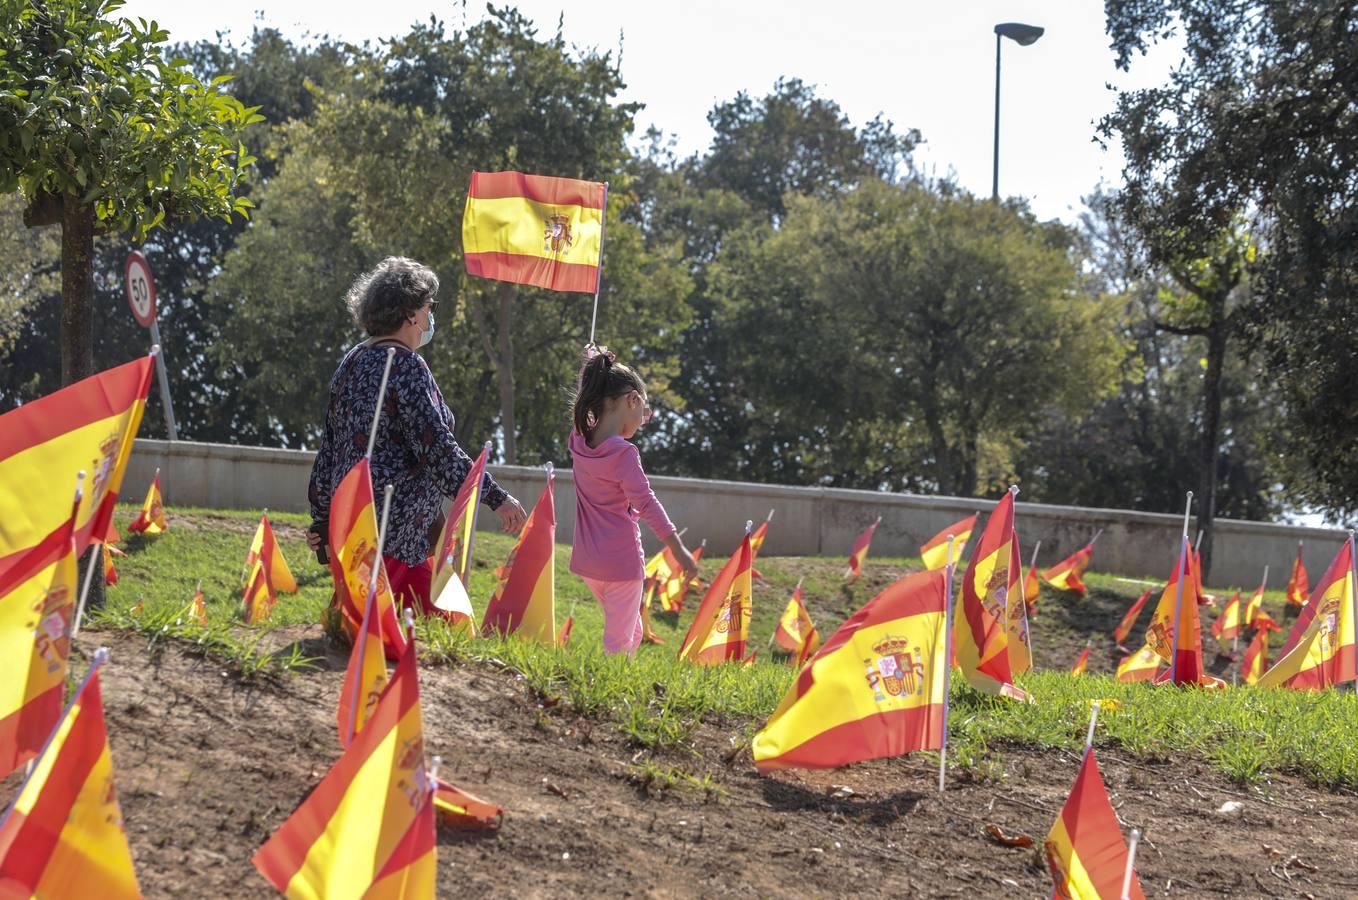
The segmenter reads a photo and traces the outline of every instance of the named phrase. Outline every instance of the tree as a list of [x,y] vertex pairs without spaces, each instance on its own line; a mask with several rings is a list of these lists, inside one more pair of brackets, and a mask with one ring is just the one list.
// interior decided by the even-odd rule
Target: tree
[[28,204],[23,218],[30,227],[61,224],[62,294],[61,333],[63,383],[67,384],[93,373],[92,283],[93,243],[96,232],[125,232],[137,241],[168,218],[246,215],[250,203],[236,192],[251,159],[236,140],[238,129],[260,118],[213,83],[203,84],[186,70],[187,60],[167,60],[159,50],[169,35],[157,25],[105,18],[123,5],[117,0],[5,0],[0,6],[0,193],[20,191]]
[[1120,139],[1127,159],[1123,208],[1130,221],[1147,223],[1165,239],[1151,249],[1152,262],[1211,257],[1207,249],[1235,227],[1242,212],[1261,254],[1252,271],[1249,303],[1241,308],[1237,324],[1244,348],[1274,382],[1286,422],[1283,467],[1290,496],[1337,513],[1358,511],[1358,418],[1337,398],[1350,397],[1358,384],[1358,194],[1351,174],[1358,169],[1358,63],[1353,55],[1356,10],[1349,4],[1319,3],[1108,0],[1108,30],[1120,66],[1127,69],[1136,55],[1171,33],[1183,36],[1186,57],[1162,86],[1120,94],[1115,111],[1101,123],[1104,137]]
[[[878,489],[925,489],[970,496],[1009,482],[1020,430],[1033,406],[1059,408],[1072,418],[1082,414],[1113,386],[1122,347],[1106,323],[1107,305],[1081,288],[1071,233],[1061,225],[1038,223],[1022,208],[1001,207],[945,187],[866,181],[837,198],[790,197],[781,226],[750,229],[727,242],[710,273],[716,328],[740,347],[724,374],[729,405],[743,408],[746,422],[739,450],[702,431],[727,474]],[[703,410],[694,412],[695,431],[704,427]]]

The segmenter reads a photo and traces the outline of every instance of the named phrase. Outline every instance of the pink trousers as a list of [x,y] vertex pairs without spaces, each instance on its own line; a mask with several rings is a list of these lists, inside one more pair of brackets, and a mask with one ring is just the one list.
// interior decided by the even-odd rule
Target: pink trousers
[[643,591],[644,580],[606,581],[581,576],[603,609],[605,625],[603,639],[605,652],[634,654],[641,641],[643,633],[640,612],[640,607]]

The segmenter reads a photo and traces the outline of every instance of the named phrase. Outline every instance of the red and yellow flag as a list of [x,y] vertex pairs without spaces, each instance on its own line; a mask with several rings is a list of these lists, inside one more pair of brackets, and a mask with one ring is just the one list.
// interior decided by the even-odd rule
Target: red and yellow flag
[[799,669],[820,645],[820,639],[802,600],[802,584],[800,579],[775,631],[774,639],[781,648],[791,653],[790,664]]
[[1197,579],[1193,571],[1192,552],[1185,534],[1181,539],[1181,547],[1179,559],[1157,605],[1146,635],[1146,643],[1163,659],[1171,665],[1166,675],[1175,684],[1204,684],[1211,680],[1205,675],[1202,660],[1201,627],[1198,609]]
[[[662,610],[666,612],[678,612],[682,611],[684,600],[689,589],[699,583],[696,575],[691,578],[685,576],[675,563],[675,573],[657,590]],[[700,561],[707,545],[705,541],[691,553],[695,563]]]
[[376,612],[375,591],[370,591],[365,606],[365,614],[361,629],[352,647],[340,693],[337,711],[337,726],[341,746],[347,748],[371,717],[388,682],[386,664]]
[[163,533],[167,528],[160,483],[160,474],[158,468],[147,493],[138,516],[127,526],[129,531],[135,533],[144,533],[153,535]]
[[433,556],[432,565],[433,570],[431,596],[436,598],[441,595],[448,579],[457,576],[466,588],[474,539],[474,530],[489,447],[488,443],[482,449],[455,496]]
[[556,645],[560,647],[564,647],[568,645],[573,631],[573,615],[569,615],[566,619],[558,632],[556,639]]
[[562,291],[592,293],[597,289],[607,191],[606,184],[508,171],[495,173],[473,172],[465,208],[462,233],[466,272],[471,275]]
[[434,805],[439,824],[454,828],[469,830],[493,830],[499,827],[503,818],[503,808],[479,798],[440,778],[436,782]]
[[198,625],[205,627],[209,624],[205,606],[204,596],[199,585],[195,592],[191,601],[191,614]]
[[1282,628],[1269,614],[1267,611],[1261,609],[1255,615],[1250,627],[1256,630],[1267,630],[1275,632],[1281,632]]
[[846,621],[804,666],[766,725],[752,740],[754,763],[761,772],[784,768],[831,768],[859,761],[941,748],[945,726],[946,626],[947,587],[943,571],[914,573],[890,585]]
[[1083,676],[1087,668],[1091,647],[1087,644],[1082,650],[1071,670],[1072,676]]
[[964,557],[963,551],[975,527],[979,514],[973,514],[946,527],[920,547],[921,559],[926,569],[930,571],[942,569],[948,564],[948,538],[951,534],[954,539],[954,564]]
[[246,624],[254,625],[267,621],[270,617],[277,598],[271,580],[268,567],[262,559],[255,563],[245,589],[242,602],[242,615]]
[[356,639],[362,624],[364,599],[367,595],[373,566],[378,565],[377,608],[385,655],[390,661],[399,658],[406,641],[398,620],[398,612],[383,563],[377,558],[378,523],[369,462],[366,456],[353,466],[336,489],[331,501],[329,527],[330,566],[341,613],[340,620],[351,641]]
[[126,556],[125,552],[105,542],[102,546],[102,560],[105,586],[117,585],[119,578],[114,562],[114,556]]
[[1239,635],[1243,626],[1242,598],[1237,591],[1229,600],[1221,610],[1211,628],[1211,633],[1223,646],[1226,642],[1231,641]]
[[1121,682],[1153,681],[1156,677],[1163,662],[1159,655],[1149,645],[1145,645],[1135,653],[1125,657],[1120,661],[1116,671],[1115,680]]
[[1040,584],[1038,574],[1035,566],[1028,568],[1024,583],[1023,595],[1026,607],[1027,616],[1035,616],[1037,612],[1037,602],[1040,597]]
[[881,520],[880,516],[857,537],[852,545],[844,578],[855,579],[862,574],[862,567],[870,548],[874,533]]
[[[37,755],[61,716],[70,644],[69,635],[78,589],[78,569],[75,545],[75,513],[71,513],[59,537],[64,537],[66,552],[0,597],[0,658],[3,662],[4,677],[0,677],[0,779]],[[48,554],[43,546],[30,547],[30,556],[42,557]],[[31,563],[23,562],[15,571],[31,569]]]
[[767,536],[772,516],[772,512],[770,512],[769,517],[758,526],[751,535],[750,540],[751,545],[752,561],[757,557]]
[[1152,593],[1149,588],[1132,604],[1114,631],[1114,641],[1120,647],[1126,640],[1131,630]]
[[514,633],[550,646],[555,644],[557,639],[554,605],[554,540],[556,523],[553,494],[554,473],[549,467],[546,486],[524,525],[520,535],[504,566],[497,570],[500,582],[489,602],[482,621],[482,633],[496,632],[502,635]]
[[269,571],[270,581],[277,593],[296,593],[298,589],[295,579],[279,546],[267,514],[263,514],[249,548],[245,562],[245,569],[250,572],[257,561],[262,560]]
[[1008,591],[1017,592],[1018,573],[1013,550],[1013,492],[1006,492],[989,518],[969,563],[956,604],[953,619],[953,642],[957,663],[969,684],[986,693],[1028,700],[1026,693],[1013,685],[1005,620],[1005,607]]
[[1355,586],[1353,578],[1353,536],[1344,544],[1318,583],[1303,614],[1310,613],[1303,631],[1294,644],[1257,682],[1262,687],[1285,687],[1302,690],[1317,690],[1354,680],[1358,675],[1358,657],[1355,652]]
[[1129,897],[1133,900],[1145,900],[1134,870],[1127,894],[1122,892],[1128,857],[1116,814],[1110,802],[1094,752],[1091,748],[1086,752],[1072,790],[1045,842],[1045,853],[1054,884],[1054,896],[1071,900]]
[[414,645],[408,643],[369,721],[322,780],[253,857],[255,868],[287,898],[370,897],[434,897],[436,877],[434,788],[425,765],[416,662]]
[[752,612],[752,588],[750,536],[747,532],[740,546],[710,585],[696,613],[679,651],[679,658],[703,665],[740,661],[745,656],[749,622]]
[[1270,628],[1261,628],[1256,631],[1244,654],[1241,670],[1241,677],[1247,685],[1256,685],[1269,667],[1269,654],[1268,649]]
[[1042,578],[1054,587],[1063,590],[1068,590],[1083,595],[1088,591],[1082,580],[1082,576],[1088,568],[1092,555],[1093,544],[1091,543],[1041,574]]
[[1293,568],[1286,589],[1286,602],[1291,605],[1302,606],[1306,604],[1310,591],[1307,573],[1302,559],[1303,543],[1299,540]]
[[138,898],[140,894],[113,784],[113,771],[104,718],[98,667],[102,661],[102,653],[56,726],[44,750],[0,823],[0,896],[46,898]]
[[643,596],[641,603],[641,616],[643,632],[643,640],[657,644],[664,644],[663,640],[654,633],[651,624],[650,610],[654,599],[663,585],[668,583],[678,568],[678,563],[667,546],[652,557],[644,566]]
[[1264,594],[1265,586],[1262,582],[1258,589],[1253,593],[1245,606],[1242,617],[1244,626],[1253,626],[1256,618],[1262,610],[1262,605]]
[[1007,646],[1012,675],[1024,674],[1032,669],[1032,662],[1027,609],[1027,605],[1020,588],[1020,582],[1022,570],[1018,539],[1015,532],[1011,545],[1011,557],[1008,573],[1009,583],[1003,587],[1004,593],[1003,604],[1005,615]]
[[[66,523],[70,507],[69,486],[81,469],[88,474],[75,528],[76,554],[82,553],[90,541],[108,533],[111,517],[151,383],[154,357],[150,356],[98,374],[0,416],[0,543],[0,593],[5,593],[66,552]],[[27,572],[10,571],[23,559],[30,564]],[[34,557],[25,554],[36,545],[44,549]]]

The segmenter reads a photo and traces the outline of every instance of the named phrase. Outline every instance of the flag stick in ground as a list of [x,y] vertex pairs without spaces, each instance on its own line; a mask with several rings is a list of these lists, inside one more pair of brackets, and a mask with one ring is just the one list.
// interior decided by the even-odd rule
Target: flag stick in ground
[[945,788],[949,701],[953,646],[953,605],[952,601],[953,561],[953,547],[954,535],[948,534],[948,554],[945,579],[945,648],[944,665],[945,669],[943,699],[943,725],[941,741],[938,783],[938,789],[941,794]]
[[[464,563],[461,570],[457,573],[465,588],[468,582],[473,549],[475,532],[478,519],[480,505],[480,486],[477,485],[477,500],[471,511],[471,527],[468,533],[467,547],[464,556]],[[492,442],[487,440],[483,446],[488,458]],[[481,476],[484,480],[484,468]]]
[[1086,756],[1092,749],[1092,743],[1098,716],[1100,709],[1100,700],[1095,700],[1091,702],[1091,715],[1088,727],[1084,751]]
[[1188,547],[1188,521],[1190,514],[1193,491],[1188,491],[1186,500],[1181,541],[1180,565],[1177,577],[1174,628],[1171,644],[1172,649],[1169,679],[1171,684],[1175,684],[1175,677],[1177,673],[1178,645],[1183,589],[1189,564]]
[[1133,828],[1131,832],[1128,847],[1128,857],[1120,893],[1121,900],[1130,900],[1130,891],[1134,868],[1135,858],[1141,835],[1140,829]]
[[376,439],[378,426],[380,421],[382,406],[392,364],[396,350],[393,346],[388,351],[379,387],[375,409],[365,456],[371,458]]
[[[252,562],[248,553],[246,559],[243,563],[240,578],[242,584],[246,583],[249,577]],[[261,519],[266,518],[268,511],[268,507],[262,509],[261,514]]]
[[604,255],[604,245],[606,218],[608,182],[603,182],[603,202],[600,214],[600,237],[599,258],[597,271],[590,331],[589,344],[594,344],[597,319],[597,312],[602,280],[602,267]]
[[73,619],[70,636],[72,641],[78,634],[83,614],[92,582],[96,565],[101,559],[101,553],[94,542],[89,543],[90,551],[90,560],[82,587],[75,615]]

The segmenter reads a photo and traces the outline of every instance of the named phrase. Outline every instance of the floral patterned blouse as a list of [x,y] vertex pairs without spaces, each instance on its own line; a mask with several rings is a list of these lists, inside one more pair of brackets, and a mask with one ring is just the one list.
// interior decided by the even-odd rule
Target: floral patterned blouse
[[[423,358],[397,342],[364,343],[350,349],[331,379],[325,429],[313,466],[308,490],[313,521],[326,534],[331,497],[341,480],[365,452],[388,347],[396,347],[371,462],[374,490],[379,505],[386,484],[394,487],[384,553],[409,565],[418,565],[429,557],[428,531],[445,496],[454,496],[474,463],[456,442],[453,433],[454,420]],[[481,500],[496,510],[508,496],[487,471],[483,478]]]

